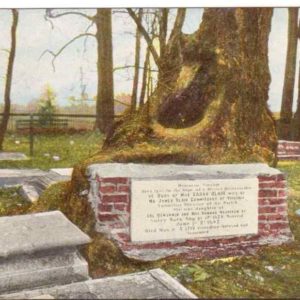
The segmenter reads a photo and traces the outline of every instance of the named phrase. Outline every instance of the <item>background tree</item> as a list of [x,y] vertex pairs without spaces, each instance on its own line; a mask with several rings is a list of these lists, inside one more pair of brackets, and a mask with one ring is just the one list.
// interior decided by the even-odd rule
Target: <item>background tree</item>
[[[146,96],[146,91],[147,93],[147,99],[149,99],[149,88],[151,77],[152,79],[151,75],[153,71],[151,67],[150,56],[150,49],[149,45],[147,45],[146,50],[143,68],[143,72],[142,79],[140,95],[139,103],[139,107],[141,107],[144,105]],[[147,30],[149,33],[151,43],[152,45],[156,36],[157,38],[156,28],[157,22],[158,24],[158,19],[159,13],[155,12],[152,18],[151,19],[149,14],[145,16],[145,20],[148,27]]]
[[[181,30],[185,19],[186,9],[182,8],[177,9],[177,12],[173,27],[170,33],[169,39],[167,39],[169,9],[162,9],[158,19],[159,27],[159,53],[153,44],[153,40],[133,9],[128,8],[127,11],[136,24],[147,44],[154,61],[158,68],[157,92],[160,96],[163,92],[167,94],[171,90],[180,70],[181,63],[180,48],[180,40],[182,36]],[[152,101],[156,101],[160,97],[152,98]]]
[[[113,124],[114,116],[114,97],[113,74],[113,57],[112,32],[111,9],[102,8],[104,9],[97,9],[96,15],[90,16],[79,11],[72,11],[60,13],[54,13],[52,9],[46,9],[46,18],[49,20],[68,15],[77,15],[85,18],[91,22],[86,31],[76,36],[67,43],[56,52],[47,49],[43,54],[48,53],[53,56],[52,64],[54,65],[55,60],[67,47],[79,38],[88,37],[95,37],[97,42],[97,73],[98,79],[96,109],[97,118],[96,122],[98,129],[105,134]],[[94,23],[96,26],[96,34],[89,33],[88,30]]]
[[[135,56],[134,71],[134,75],[132,91],[131,110],[133,112],[136,110],[137,100],[138,85],[139,79],[140,59],[141,41],[141,36],[140,31],[137,27],[136,32],[135,51]],[[138,11],[138,21],[142,23],[143,10],[141,7]]]
[[98,50],[98,61],[97,65],[98,73],[98,88],[96,105],[97,119],[97,123],[98,127],[102,132],[107,133],[110,128],[112,127],[114,119],[114,97],[113,74],[113,57],[112,34],[112,22],[111,9],[105,8],[101,9],[97,9],[97,13],[95,17],[95,21],[97,29],[96,35]]
[[[296,111],[294,114],[292,124],[292,132],[291,134],[292,140],[300,141],[300,68],[298,71],[298,86],[297,107]],[[300,22],[299,20],[298,29],[298,39],[300,39]],[[300,66],[300,60],[299,62],[299,68]]]
[[[297,104],[297,108],[293,118],[292,125],[292,130],[291,134],[292,140],[300,141],[300,71],[299,69],[298,76],[298,91]],[[299,67],[300,65],[300,60],[299,62]]]
[[[160,141],[161,145],[165,144],[167,153],[176,149],[181,160],[195,162],[254,161],[263,161],[274,162],[277,140],[274,121],[267,105],[270,76],[268,62],[268,39],[271,27],[272,9],[268,8],[224,8],[219,9],[205,9],[200,27],[194,34],[184,36],[181,32],[182,17],[177,17],[170,38],[179,47],[173,50],[174,55],[165,56],[166,61],[160,64],[165,65],[172,65],[172,61],[176,56],[178,72],[161,74],[155,94],[156,102],[151,99],[152,107],[151,123],[147,126],[142,117],[146,109],[140,110],[140,117],[131,121],[127,119],[115,129],[114,133],[106,141],[104,149],[112,146],[117,147],[122,147],[132,141],[132,147],[147,140],[149,145]],[[160,90],[160,79],[168,86],[167,92]],[[129,122],[137,124],[131,132]],[[122,138],[126,136],[127,142]]]
[[39,118],[39,122],[41,126],[49,125],[53,122],[54,118],[54,115],[56,111],[56,95],[54,91],[51,86],[47,84],[44,88],[43,92],[38,100],[39,110],[38,108]]
[[11,45],[9,54],[7,70],[6,75],[6,80],[4,92],[4,106],[2,118],[0,126],[0,150],[3,150],[3,145],[4,139],[8,124],[11,104],[11,90],[13,75],[13,71],[16,49],[16,37],[18,22],[19,14],[17,9],[12,9],[12,17],[13,17],[11,29]]
[[146,92],[147,84],[147,77],[149,71],[150,73],[150,70],[148,70],[150,67],[150,52],[149,47],[147,47],[146,52],[144,63],[142,79],[141,92],[140,94],[139,107],[141,107],[144,105]]
[[295,79],[296,63],[297,48],[298,32],[298,8],[288,8],[289,15],[288,26],[288,44],[287,48],[286,61],[284,83],[282,97],[280,116],[279,129],[279,137],[283,139],[291,139],[291,123],[293,115],[293,99]]

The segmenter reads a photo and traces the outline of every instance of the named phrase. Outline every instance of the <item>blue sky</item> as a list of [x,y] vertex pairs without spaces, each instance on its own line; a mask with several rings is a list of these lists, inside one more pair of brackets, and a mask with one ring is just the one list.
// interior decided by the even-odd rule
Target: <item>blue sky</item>
[[[90,22],[79,16],[67,16],[53,20],[54,28],[52,28],[50,23],[44,20],[44,9],[26,9],[20,11],[17,41],[17,50],[12,91],[12,103],[26,103],[39,97],[44,85],[48,83],[55,89],[60,104],[67,104],[69,96],[79,96],[81,91],[80,85],[81,69],[83,74],[82,81],[89,95],[93,97],[96,93],[96,41],[92,38],[88,38],[84,48],[84,39],[79,39],[63,52],[57,59],[55,63],[56,71],[54,72],[52,68],[50,55],[44,55],[40,60],[39,58],[45,49],[57,50],[69,40],[75,36],[85,31]],[[269,61],[272,80],[269,95],[269,106],[274,111],[279,111],[282,91],[285,62],[287,38],[287,9],[278,8],[273,10],[272,29],[269,42]],[[132,20],[125,14],[113,14],[113,32],[114,62],[115,66],[129,65],[133,64],[134,54],[134,34],[135,26]],[[11,14],[9,10],[0,9],[0,30],[1,34],[0,49],[8,49],[10,44],[10,36]],[[114,75],[115,93],[130,93],[132,84],[132,70],[118,71]],[[201,20],[203,9],[188,9],[183,31],[188,34],[197,29]],[[7,61],[7,53],[0,50],[0,101],[3,96],[4,78]],[[91,15],[95,14],[95,10],[87,9],[83,11]],[[91,28],[89,32],[93,32],[95,28]],[[143,42],[143,49],[146,47]]]

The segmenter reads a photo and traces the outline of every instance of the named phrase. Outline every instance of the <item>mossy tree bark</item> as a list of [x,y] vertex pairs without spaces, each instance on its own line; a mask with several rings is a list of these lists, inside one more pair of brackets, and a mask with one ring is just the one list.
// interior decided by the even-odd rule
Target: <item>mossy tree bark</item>
[[162,9],[162,13],[160,25],[160,49],[159,68],[157,88],[157,94],[159,97],[155,98],[159,101],[154,105],[160,105],[160,101],[164,96],[172,91],[177,78],[181,68],[182,62],[180,50],[181,49],[180,42],[182,35],[182,28],[184,23],[186,12],[186,8],[179,8],[177,12],[173,27],[171,31],[170,36],[167,42],[166,38],[167,34],[167,20],[168,14]]
[[[155,95],[156,101],[150,101],[152,105],[152,123],[149,131],[156,140],[167,141],[184,144],[189,147],[206,148],[216,160],[220,162],[220,157],[229,154],[233,157],[241,161],[274,161],[277,141],[274,121],[267,105],[270,76],[268,65],[268,39],[271,27],[272,9],[268,8],[221,8],[219,9],[206,9],[199,30],[191,35],[181,35],[180,42],[180,52],[178,56],[181,62],[179,71],[170,74],[168,85],[169,89],[167,93],[160,91],[159,82]],[[118,144],[118,137],[113,135],[108,140],[105,146],[109,144]],[[130,129],[123,124],[124,128]]]
[[11,44],[8,61],[7,71],[6,75],[6,79],[4,95],[4,107],[2,119],[0,126],[0,150],[3,150],[3,145],[4,139],[8,124],[11,104],[10,93],[11,95],[11,89],[13,74],[13,69],[15,57],[16,49],[16,35],[18,23],[18,20],[19,14],[17,9],[12,9],[13,23],[12,21],[11,32]]
[[285,139],[291,139],[291,123],[293,114],[292,110],[293,106],[293,98],[295,78],[296,66],[297,45],[298,37],[298,8],[289,8],[288,34],[288,45],[286,59],[285,73],[283,90],[280,116],[279,129],[279,134],[280,138]]

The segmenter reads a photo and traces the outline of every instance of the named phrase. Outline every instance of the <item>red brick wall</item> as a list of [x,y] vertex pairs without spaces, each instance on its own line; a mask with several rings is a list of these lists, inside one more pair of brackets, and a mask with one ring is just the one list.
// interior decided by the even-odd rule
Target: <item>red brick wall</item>
[[286,180],[283,174],[269,176],[259,176],[258,215],[258,234],[234,237],[210,238],[198,240],[187,240],[183,242],[174,242],[132,243],[130,241],[130,178],[96,178],[99,184],[98,225],[116,241],[123,251],[129,255],[131,251],[150,249],[157,251],[168,248],[177,248],[180,253],[180,247],[185,248],[182,254],[186,258],[196,258],[240,255],[253,252],[260,246],[266,244],[279,244],[292,240],[292,235],[289,226],[287,214],[287,187]]
[[275,236],[289,234],[290,232],[288,219],[287,212],[287,188],[286,181],[283,175],[281,173],[280,175],[268,176],[259,176],[259,213],[258,218],[259,222],[258,227],[260,236]]
[[300,159],[300,142],[288,141],[280,140],[279,142],[278,140],[277,155],[280,160],[291,159],[296,160]]
[[98,221],[101,226],[108,226],[112,228],[129,228],[130,208],[130,180],[127,178],[96,178],[99,183],[99,196],[100,202],[98,205]]

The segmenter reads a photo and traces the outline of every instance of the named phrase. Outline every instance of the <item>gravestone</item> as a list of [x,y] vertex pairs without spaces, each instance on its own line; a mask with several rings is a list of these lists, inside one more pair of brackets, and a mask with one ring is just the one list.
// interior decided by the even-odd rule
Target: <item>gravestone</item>
[[64,284],[88,279],[88,267],[87,263],[78,252],[77,248],[90,242],[90,238],[69,221],[60,211],[51,212],[7,217],[0,217],[0,293],[15,291],[43,286],[51,286],[57,284]]
[[196,299],[197,297],[169,275],[161,269],[154,269],[149,271],[110,277],[90,280],[59,286],[25,291],[11,294],[0,295],[0,299],[8,300],[9,299]]
[[0,299],[133,299],[173,299],[177,298],[184,299],[197,297],[160,268],[143,272],[91,280],[88,275],[88,265],[78,252],[78,247],[90,242],[90,238],[69,221],[60,211],[42,213],[0,218]]
[[63,176],[70,178],[71,178],[73,170],[73,168],[52,168],[54,169],[50,169],[50,171],[60,175]]
[[48,172],[40,170],[41,169],[0,169],[0,187],[11,186],[15,186],[23,184],[26,180],[36,178],[38,178],[47,174]]
[[26,160],[30,159],[23,153],[17,152],[0,152],[0,161],[15,161],[22,160]]
[[278,143],[277,152],[277,156],[279,160],[299,160],[300,158],[300,142],[293,141],[279,140]]
[[88,169],[90,188],[89,198],[97,219],[96,229],[104,233],[118,245],[126,256],[135,259],[149,261],[171,256],[177,256],[189,259],[208,257],[232,256],[253,253],[262,245],[276,245],[288,242],[293,239],[289,226],[287,215],[287,196],[285,176],[279,170],[271,168],[264,164],[216,165],[205,166],[197,165],[159,165],[125,164],[112,163],[91,165]]
[[209,181],[200,179],[196,179],[191,181],[183,180],[164,180],[162,185],[162,180],[132,180],[131,187],[131,240],[134,242],[142,242],[172,240],[176,239],[180,240],[207,237],[224,236],[248,234],[257,234],[258,230],[258,201],[251,201],[257,197],[258,191],[258,178],[239,178],[238,183],[231,179],[213,179]]
[[52,185],[59,182],[69,181],[71,178],[71,170],[73,169],[51,169],[50,171],[46,173],[42,176],[29,178],[22,183],[20,190],[20,194],[28,201],[32,202],[36,202],[44,191],[45,190]]

